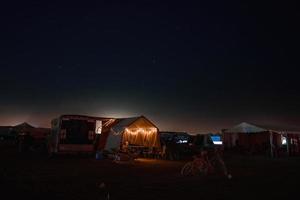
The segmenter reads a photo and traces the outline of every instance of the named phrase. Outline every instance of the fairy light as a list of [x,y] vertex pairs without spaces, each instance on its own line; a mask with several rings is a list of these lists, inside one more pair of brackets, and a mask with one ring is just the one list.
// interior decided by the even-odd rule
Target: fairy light
[[155,128],[132,128],[130,129],[126,128],[125,130],[127,133],[135,135],[139,133],[146,134],[152,134],[157,132],[157,129]]

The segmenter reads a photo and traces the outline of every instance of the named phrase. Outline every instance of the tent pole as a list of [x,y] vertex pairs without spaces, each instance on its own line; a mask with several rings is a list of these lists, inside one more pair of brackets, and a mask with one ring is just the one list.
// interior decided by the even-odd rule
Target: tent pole
[[274,132],[270,131],[270,152],[272,158],[273,156],[273,133]]

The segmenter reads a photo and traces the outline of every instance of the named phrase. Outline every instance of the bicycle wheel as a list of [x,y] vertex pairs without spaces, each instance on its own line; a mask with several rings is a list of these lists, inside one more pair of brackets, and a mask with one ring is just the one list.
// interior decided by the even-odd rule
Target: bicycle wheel
[[194,172],[193,167],[194,169],[193,162],[189,162],[187,163],[182,167],[181,171],[181,175],[184,176],[189,176],[193,175],[193,170]]
[[197,170],[197,174],[200,176],[206,176],[207,175],[209,170],[209,165],[208,167],[207,163],[203,163],[199,166],[198,166]]

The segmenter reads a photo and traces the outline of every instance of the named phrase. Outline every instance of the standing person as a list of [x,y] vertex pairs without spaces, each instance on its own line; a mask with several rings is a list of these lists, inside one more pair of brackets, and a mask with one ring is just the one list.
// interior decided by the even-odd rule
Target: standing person
[[274,157],[279,157],[279,148],[276,142],[274,143],[273,144],[273,153]]
[[162,148],[161,157],[162,159],[166,159],[166,155],[167,147],[165,142],[163,142]]
[[211,154],[209,154],[210,159],[214,161],[215,162],[215,166],[218,167],[219,167],[223,174],[225,176],[229,179],[233,178],[232,177],[232,175],[228,173],[228,170],[224,161],[222,157],[222,153],[221,150],[215,147],[214,148]]
[[169,160],[174,160],[175,157],[174,156],[175,150],[175,146],[174,141],[170,141],[167,146],[167,148],[168,152],[167,150],[167,156]]
[[122,152],[123,151],[127,153],[129,152],[129,143],[127,140],[123,146]]

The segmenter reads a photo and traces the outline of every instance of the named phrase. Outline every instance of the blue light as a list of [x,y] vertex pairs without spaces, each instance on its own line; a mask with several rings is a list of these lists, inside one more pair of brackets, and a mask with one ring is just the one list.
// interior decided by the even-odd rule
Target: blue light
[[212,141],[221,141],[221,137],[219,136],[211,136]]
[[210,136],[211,138],[211,139],[215,145],[222,145],[221,137],[217,135]]

